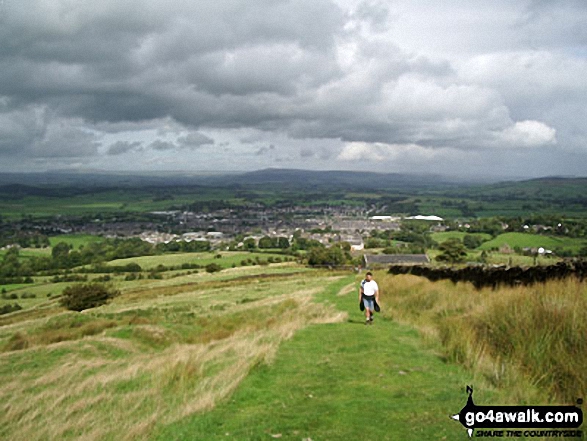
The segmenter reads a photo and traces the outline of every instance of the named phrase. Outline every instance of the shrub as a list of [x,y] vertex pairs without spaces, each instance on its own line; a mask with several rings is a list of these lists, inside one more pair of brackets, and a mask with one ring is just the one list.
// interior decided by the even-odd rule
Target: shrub
[[23,308],[17,303],[12,304],[14,305],[8,304],[6,304],[1,307],[0,308],[0,315],[9,313],[15,311],[21,310]]
[[220,265],[219,265],[215,263],[211,263],[207,265],[206,264],[205,270],[210,273],[217,272],[223,269],[222,268]]
[[64,289],[62,296],[60,300],[60,304],[70,310],[80,311],[105,304],[112,298],[113,298],[121,293],[110,285],[108,285],[96,282],[91,282],[86,284],[80,284],[69,286]]

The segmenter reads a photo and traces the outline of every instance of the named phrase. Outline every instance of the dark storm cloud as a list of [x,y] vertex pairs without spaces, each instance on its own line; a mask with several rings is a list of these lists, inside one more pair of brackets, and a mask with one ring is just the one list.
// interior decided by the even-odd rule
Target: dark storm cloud
[[[274,151],[266,146],[275,141],[281,156],[287,148],[277,138],[336,140],[345,147],[297,145],[290,157],[328,162],[331,158],[388,157],[380,152],[401,151],[418,158],[431,157],[429,149],[483,150],[552,147],[578,149],[586,138],[580,110],[587,100],[585,77],[585,3],[580,1],[558,2],[532,1],[518,7],[510,2],[401,2],[331,0],[215,0],[162,2],[154,0],[100,1],[33,0],[25,2],[5,0],[0,9],[0,156],[26,154],[32,157],[87,157],[98,154],[102,134],[125,134],[119,142],[109,138],[105,152],[111,159],[143,149],[181,154],[222,141],[221,133],[244,129],[234,138],[253,145],[260,160]],[[132,139],[132,132],[150,132],[150,138]]]
[[0,110],[0,155],[15,155],[23,152],[26,147],[35,143],[45,135],[47,125],[44,112],[30,107],[27,108],[11,110],[5,109]]

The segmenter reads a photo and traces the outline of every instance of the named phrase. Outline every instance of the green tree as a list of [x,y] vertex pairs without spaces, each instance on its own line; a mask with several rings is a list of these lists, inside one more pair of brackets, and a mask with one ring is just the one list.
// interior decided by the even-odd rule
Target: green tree
[[248,238],[243,241],[243,249],[247,250],[252,251],[256,249],[256,243],[254,238]]
[[53,258],[56,259],[60,259],[65,258],[68,256],[70,249],[71,251],[71,247],[68,243],[64,242],[59,242],[52,248],[52,252],[51,253]]
[[290,244],[288,239],[285,237],[280,237],[278,238],[277,247],[283,249],[289,248]]
[[308,258],[308,264],[312,266],[321,265],[331,265],[333,266],[342,265],[347,261],[347,257],[341,248],[336,246],[333,246],[329,248],[320,248],[316,247],[311,249],[308,253],[307,260]]
[[272,238],[268,236],[264,236],[259,240],[258,247],[264,249],[277,247],[275,242]]
[[463,239],[463,242],[466,248],[470,249],[474,249],[480,246],[483,242],[482,238],[480,236],[471,234],[466,234]]
[[442,253],[436,257],[436,260],[448,262],[452,263],[456,263],[464,261],[467,255],[466,249],[462,241],[457,238],[451,238],[439,245],[439,249]]

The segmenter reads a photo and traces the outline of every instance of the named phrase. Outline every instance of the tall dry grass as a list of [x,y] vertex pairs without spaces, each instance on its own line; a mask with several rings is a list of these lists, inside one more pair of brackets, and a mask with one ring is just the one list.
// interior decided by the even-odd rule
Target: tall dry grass
[[545,402],[574,403],[577,398],[587,396],[587,281],[581,282],[575,277],[528,286],[476,290],[470,283],[453,283],[449,281],[430,282],[426,279],[410,275],[385,275],[377,277],[382,291],[383,313],[394,319],[416,325],[424,335],[440,341],[448,358],[465,365],[493,385],[509,391],[512,402]]

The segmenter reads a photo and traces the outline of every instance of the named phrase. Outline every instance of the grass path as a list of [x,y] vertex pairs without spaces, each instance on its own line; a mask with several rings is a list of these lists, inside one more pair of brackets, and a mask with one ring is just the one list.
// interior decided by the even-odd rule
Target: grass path
[[[374,325],[366,326],[359,310],[356,291],[348,285],[358,286],[359,277],[349,276],[330,285],[315,299],[349,313],[349,320],[339,323],[315,324],[299,331],[289,340],[282,343],[273,362],[256,366],[242,382],[233,394],[210,411],[191,415],[170,425],[157,427],[152,439],[163,440],[265,440],[276,439],[299,440],[417,440],[468,439],[463,427],[449,418],[450,414],[458,412],[465,403],[464,385],[471,383],[471,377],[461,367],[446,363],[425,343],[413,328],[376,316]],[[489,393],[480,390],[475,394],[478,401],[488,401]]]

